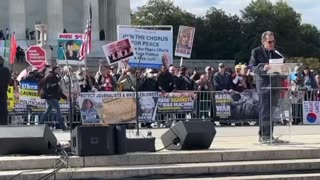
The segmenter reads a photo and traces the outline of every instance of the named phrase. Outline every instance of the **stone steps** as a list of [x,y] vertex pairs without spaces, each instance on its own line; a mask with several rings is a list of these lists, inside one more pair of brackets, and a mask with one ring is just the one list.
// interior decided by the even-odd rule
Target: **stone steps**
[[[95,178],[118,179],[136,178],[149,179],[156,177],[171,177],[177,175],[191,176],[198,175],[204,175],[208,176],[221,177],[237,175],[237,176],[244,175],[251,175],[283,173],[303,172],[312,170],[317,171],[320,166],[320,159],[294,159],[290,160],[245,161],[237,162],[222,162],[200,163],[165,164],[149,165],[112,166],[108,167],[94,167],[72,168],[72,178],[75,179],[88,179]],[[16,170],[12,171],[0,171],[0,179],[9,179],[18,174],[21,174],[13,179],[18,180],[31,180],[37,179],[53,171],[53,169],[44,170],[41,169],[33,171]],[[56,173],[56,179],[68,179],[71,173],[71,169],[62,169]]]
[[[91,156],[83,157],[73,156],[69,158],[70,166],[77,168],[88,167],[99,167],[120,166],[137,165],[172,164],[195,163],[229,162],[256,161],[286,160],[297,159],[315,159],[320,158],[320,149],[293,149],[291,150],[263,150],[223,151],[206,150],[202,151],[165,151],[154,153],[129,153],[124,155],[96,156]],[[51,168],[59,158],[58,156],[29,156],[25,157],[13,156],[7,157],[0,157],[0,171],[7,170],[6,171],[23,169],[26,170],[34,169]]]

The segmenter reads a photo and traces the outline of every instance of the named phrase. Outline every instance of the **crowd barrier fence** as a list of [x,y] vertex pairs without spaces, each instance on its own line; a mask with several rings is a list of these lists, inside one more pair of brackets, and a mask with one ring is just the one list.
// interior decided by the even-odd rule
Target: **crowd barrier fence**
[[[213,122],[217,122],[222,125],[239,124],[257,124],[259,117],[259,96],[255,90],[247,90],[240,93],[235,91],[231,92],[217,91],[187,91],[194,95],[192,101],[189,100],[185,101],[183,93],[177,92],[172,94],[180,94],[171,99],[176,103],[164,103],[160,99],[161,93],[160,93],[154,110],[155,116],[154,121],[138,120],[142,124],[151,124],[157,127],[168,127],[177,121],[192,120],[209,120]],[[297,91],[290,91],[288,98],[290,99],[292,106],[292,116],[293,124],[301,124],[303,119],[302,115],[303,109],[302,101],[319,101],[320,97],[319,94],[320,90],[307,91],[302,89]],[[14,108],[9,111],[8,120],[9,124],[16,125],[22,125],[37,124],[44,110],[35,109],[32,105],[28,105],[23,108]],[[78,125],[82,123],[80,112],[80,103],[77,103],[73,116],[73,124]],[[61,109],[62,111],[63,117],[66,123],[70,124],[69,109],[65,107]],[[56,116],[54,111],[53,111],[46,122],[51,126],[58,124],[55,121]],[[141,104],[137,103],[137,107],[132,109],[141,109]],[[138,95],[137,101],[142,97]],[[163,107],[167,104],[169,104],[168,107]],[[136,112],[131,112],[135,116]],[[119,93],[127,93],[125,92],[116,92]],[[177,108],[177,112],[173,110]]]

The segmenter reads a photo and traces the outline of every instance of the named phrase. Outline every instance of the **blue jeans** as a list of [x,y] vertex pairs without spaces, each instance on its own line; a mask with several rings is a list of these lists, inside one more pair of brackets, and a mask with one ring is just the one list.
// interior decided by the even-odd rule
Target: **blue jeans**
[[61,113],[59,100],[55,99],[47,99],[46,101],[48,105],[46,110],[43,115],[42,115],[40,119],[39,124],[44,124],[44,122],[47,118],[49,114],[52,110],[53,109],[57,110],[56,111],[57,121],[58,121],[61,128],[64,129],[65,129],[65,125],[63,121],[62,115]]

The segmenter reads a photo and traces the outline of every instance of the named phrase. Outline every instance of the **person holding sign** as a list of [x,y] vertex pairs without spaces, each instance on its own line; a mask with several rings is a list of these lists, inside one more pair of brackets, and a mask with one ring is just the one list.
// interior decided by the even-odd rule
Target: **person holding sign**
[[[259,117],[259,142],[263,143],[271,140],[275,142],[279,139],[274,139],[272,134],[273,130],[273,122],[270,128],[270,118],[271,110],[270,105],[273,108],[277,106],[277,100],[270,100],[271,96],[270,93],[271,89],[265,89],[265,87],[271,87],[270,77],[265,75],[270,68],[269,61],[271,59],[276,59],[283,58],[280,53],[275,50],[275,40],[274,33],[270,31],[265,31],[261,37],[261,41],[262,45],[252,50],[249,65],[255,69],[256,79],[256,88],[259,95],[259,110],[260,108]],[[272,91],[272,99],[278,99],[280,93],[276,91]],[[260,63],[265,63],[264,67],[256,68]]]

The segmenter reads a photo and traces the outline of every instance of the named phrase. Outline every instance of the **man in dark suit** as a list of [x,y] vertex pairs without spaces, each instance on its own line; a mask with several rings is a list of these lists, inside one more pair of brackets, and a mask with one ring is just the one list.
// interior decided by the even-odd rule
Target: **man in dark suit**
[[270,70],[269,60],[272,59],[284,58],[279,52],[275,50],[275,40],[274,33],[270,31],[267,31],[262,34],[261,39],[262,45],[252,50],[249,64],[253,67],[253,71],[255,72],[256,76],[256,88],[259,95],[259,110],[260,108],[259,115],[259,141],[262,142],[276,141],[278,140],[273,138],[273,126],[272,113],[274,108],[277,107],[279,96],[279,90],[271,90],[267,87],[280,87],[280,85],[276,84],[278,80],[275,78],[279,78],[279,76],[271,76],[267,75],[268,70]]
[[0,94],[0,125],[8,125],[8,117],[7,100],[7,96],[8,86],[11,79],[11,74],[8,68],[6,67],[4,67],[4,61],[3,57],[0,56]]

